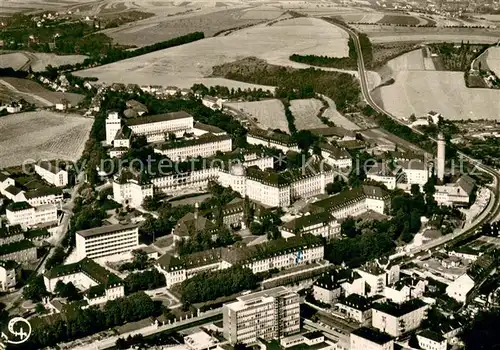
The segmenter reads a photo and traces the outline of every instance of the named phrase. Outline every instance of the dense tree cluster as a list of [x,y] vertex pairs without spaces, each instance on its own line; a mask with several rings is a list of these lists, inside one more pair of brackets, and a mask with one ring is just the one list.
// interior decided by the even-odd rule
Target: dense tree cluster
[[[233,235],[228,228],[224,227],[220,227],[216,232],[213,232],[204,230],[195,232],[188,240],[181,240],[176,243],[176,248],[179,255],[185,255],[203,251],[209,250],[214,248],[223,247],[234,244],[236,241],[241,240],[241,236]],[[216,240],[212,239],[212,235],[217,235]]]
[[166,285],[166,280],[164,275],[155,269],[147,270],[146,271],[129,274],[124,281],[126,294],[131,294],[139,291],[156,289],[162,287]]
[[43,300],[41,299],[48,295],[44,282],[42,274],[31,277],[27,284],[23,289],[22,294],[23,294],[23,298],[27,300],[31,300],[35,302]]
[[132,253],[134,258],[133,258],[132,262],[127,262],[123,264],[119,267],[119,271],[126,271],[143,270],[149,267],[150,267],[151,263],[148,258],[147,254],[144,251],[140,250],[133,250]]
[[31,335],[27,343],[23,344],[32,349],[40,349],[49,346],[55,346],[57,343],[69,341],[87,336],[128,322],[132,322],[152,316],[161,314],[160,304],[153,301],[150,297],[143,293],[136,293],[125,298],[121,298],[107,302],[103,309],[96,307],[92,307],[85,309],[81,309],[77,306],[63,313],[40,318],[32,319],[31,322],[33,330]]
[[192,304],[216,299],[220,297],[227,296],[246,290],[251,290],[256,288],[258,280],[250,269],[239,266],[234,266],[221,271],[203,272],[181,283],[181,299],[184,305],[188,305]]
[[212,96],[216,96],[224,98],[228,98],[237,99],[242,98],[247,101],[258,101],[263,98],[269,98],[273,97],[273,93],[268,90],[264,90],[260,88],[253,88],[241,89],[239,86],[237,89],[233,88],[229,89],[228,87],[219,85],[207,87],[202,84],[194,84],[191,89],[197,94],[204,96],[208,95]]
[[465,344],[466,349],[470,349],[487,350],[500,348],[500,338],[498,335],[498,325],[500,321],[500,311],[496,309],[485,311],[480,311],[468,326],[465,328],[461,338]]
[[78,290],[74,285],[72,282],[65,283],[60,280],[56,283],[56,285],[54,291],[58,296],[62,298],[66,298],[68,301],[72,301],[81,300],[82,298]]
[[349,37],[348,45],[349,49],[349,53],[348,57],[335,57],[311,55],[303,55],[293,54],[288,58],[292,61],[307,64],[314,66],[327,67],[342,69],[357,69],[357,53],[355,47],[354,41]]

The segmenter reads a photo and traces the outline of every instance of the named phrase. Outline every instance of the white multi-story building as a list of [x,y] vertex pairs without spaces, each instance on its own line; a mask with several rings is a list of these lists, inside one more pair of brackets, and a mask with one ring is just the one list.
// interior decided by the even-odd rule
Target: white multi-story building
[[408,277],[400,280],[394,284],[389,286],[386,286],[383,293],[385,297],[393,302],[400,304],[408,301],[412,299],[421,298],[425,291],[426,287],[428,283],[427,280],[420,279],[416,278]]
[[272,148],[276,148],[286,153],[290,151],[300,152],[297,144],[290,135],[276,132],[259,129],[250,129],[247,134],[247,143],[254,145],[262,145],[266,147]]
[[351,331],[350,338],[350,350],[394,350],[394,342],[391,336],[386,333],[379,332],[379,331],[371,328],[364,327]]
[[315,299],[326,304],[333,304],[340,296],[349,296],[350,294],[365,295],[365,282],[357,272],[349,269],[342,269],[338,270],[334,270],[324,274],[313,283],[313,295]]
[[13,289],[16,285],[17,282],[16,277],[16,269],[18,265],[16,262],[9,260],[5,261],[0,259],[0,291],[4,292]]
[[379,294],[383,294],[385,286],[387,285],[387,274],[385,270],[378,266],[377,262],[369,262],[359,268],[355,269],[365,282],[370,288],[370,291],[366,294],[369,296],[373,296]]
[[218,98],[207,95],[202,98],[202,104],[207,107],[213,110],[217,110],[222,108],[222,100]]
[[223,316],[224,336],[231,344],[242,343],[247,344],[255,342],[259,338],[266,340],[270,340],[300,332],[300,298],[298,294],[290,291],[284,287],[279,287],[238,297],[236,302],[223,305]]
[[84,291],[84,299],[89,305],[93,305],[105,303],[110,300],[118,299],[125,296],[124,284],[121,279],[106,269],[90,259],[86,258],[72,264],[64,265],[60,265],[48,271],[44,275],[44,283],[47,291],[54,293],[58,282],[60,281],[66,284],[71,282],[74,285]]
[[210,157],[214,155],[218,152],[230,152],[232,149],[232,140],[230,136],[226,135],[217,136],[204,134],[201,138],[186,140],[182,140],[178,142],[170,142],[159,145],[154,148],[154,152],[164,155],[175,161],[179,160],[182,161],[188,158],[194,158],[200,156],[204,158]]
[[173,112],[150,116],[144,116],[133,119],[127,120],[127,125],[135,135],[145,136],[148,142],[153,142],[164,141],[166,135],[172,133],[179,137],[184,135],[183,134],[192,130],[194,121],[193,116],[183,111],[178,112]]
[[364,213],[370,210],[383,214],[388,206],[389,204],[390,198],[389,194],[380,187],[364,185],[362,186],[351,190],[347,190],[322,200],[311,203],[308,208],[314,211],[329,211],[336,219],[342,219],[351,216],[356,216]]
[[87,257],[92,259],[111,255],[127,253],[137,248],[139,244],[139,239],[138,226],[134,224],[116,224],[76,232],[76,254],[79,260]]
[[366,175],[368,179],[384,184],[389,190],[394,190],[399,179],[401,175],[396,169],[391,169],[388,164],[384,163],[377,163],[372,166]]
[[5,189],[11,186],[15,186],[15,180],[11,178],[7,175],[3,173],[0,172],[0,193],[5,196],[6,196],[5,192]]
[[157,269],[165,275],[168,288],[184,281],[203,271],[220,270],[228,268],[234,265],[239,265],[251,269],[253,273],[265,272],[274,269],[285,269],[321,261],[324,257],[324,248],[321,238],[308,234],[301,236],[295,236],[287,239],[283,238],[267,242],[257,246],[248,246],[236,248],[222,248],[188,255],[177,258],[168,253],[159,258],[156,265]]
[[17,202],[9,204],[6,210],[6,216],[10,225],[20,225],[24,228],[30,228],[41,224],[54,223],[58,222],[57,211],[57,206],[50,204],[42,205],[35,207],[26,202]]
[[153,197],[153,184],[149,184],[143,183],[134,176],[132,174],[123,172],[122,174],[115,176],[113,183],[113,199],[117,202],[134,208],[141,207],[145,198],[148,197]]
[[463,175],[458,179],[456,183],[435,186],[434,198],[437,204],[450,206],[454,205],[458,205],[467,206],[470,201],[470,197],[473,192],[475,188],[475,181],[471,177],[467,175]]
[[47,182],[57,187],[65,187],[68,183],[68,172],[65,170],[58,168],[60,167],[55,166],[49,162],[40,162],[36,163],[34,168],[36,173],[40,176]]
[[282,224],[280,228],[282,235],[286,236],[293,235],[299,235],[304,233],[308,233],[330,239],[340,236],[341,227],[340,223],[328,212],[318,212],[320,213],[309,214],[307,213],[303,216]]
[[418,159],[414,159],[412,160],[401,160],[397,162],[397,166],[402,172],[401,182],[408,184],[416,184],[422,187],[428,182],[429,176],[429,170],[426,164],[422,160]]
[[48,188],[43,188],[36,190],[24,193],[24,199],[31,205],[37,207],[37,206],[53,204],[51,205],[58,205],[63,199],[63,194],[61,189],[50,187],[46,187]]
[[[180,137],[186,132],[191,132],[194,124],[193,116],[185,112],[181,111],[149,116],[143,116],[127,120],[126,124],[133,134],[140,136],[145,136],[148,142],[160,142],[165,140],[166,135],[172,133]],[[106,120],[106,143],[113,146],[113,142],[122,128],[122,121],[117,112],[110,112]]]
[[442,335],[430,330],[424,330],[417,334],[417,339],[420,349],[425,350],[447,350],[447,341]]
[[352,167],[352,157],[346,149],[328,144],[324,143],[320,145],[321,152],[321,156],[325,159],[325,161],[336,168],[343,169]]
[[339,299],[335,306],[334,314],[338,315],[349,320],[352,320],[360,324],[370,325],[371,321],[372,314],[371,303],[368,299],[360,295],[356,294],[351,294],[344,298]]
[[115,137],[120,130],[122,126],[120,117],[119,116],[118,112],[114,111],[113,112],[109,112],[106,121],[106,141],[107,145],[113,145],[113,140],[114,142]]
[[473,278],[468,274],[466,273],[457,278],[457,279],[447,286],[446,290],[446,294],[450,297],[458,301],[458,302],[465,303],[466,300],[469,293],[475,286],[475,282]]
[[421,323],[427,316],[427,309],[430,307],[420,299],[414,299],[402,304],[398,304],[390,302],[372,304],[372,325],[373,327],[394,337],[398,337],[420,327]]

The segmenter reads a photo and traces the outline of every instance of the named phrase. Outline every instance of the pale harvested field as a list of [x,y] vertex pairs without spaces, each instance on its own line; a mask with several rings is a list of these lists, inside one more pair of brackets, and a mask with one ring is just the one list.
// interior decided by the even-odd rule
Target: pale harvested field
[[486,58],[486,62],[489,69],[495,72],[496,75],[500,77],[500,47],[492,47],[488,49]]
[[28,57],[30,57],[31,62],[30,62],[32,70],[36,72],[44,71],[49,64],[54,67],[58,67],[62,65],[71,64],[75,64],[83,62],[88,56],[82,55],[58,55],[50,53],[27,53]]
[[406,53],[396,58],[389,61],[387,65],[393,72],[404,71],[435,70],[435,68],[431,58],[429,57],[424,57],[422,49],[418,49],[413,51]]
[[76,105],[82,101],[84,96],[79,94],[72,93],[54,92],[46,89],[41,85],[30,80],[8,77],[4,77],[0,79],[0,83],[3,92],[9,92],[12,97],[21,98],[25,99],[27,102],[32,103],[39,107],[49,107],[61,102],[63,99],[67,99],[73,106]]
[[453,120],[476,119],[497,119],[500,108],[500,91],[489,89],[470,89],[465,86],[463,72],[433,71],[403,71],[395,72],[395,83],[391,85],[380,88],[380,94],[384,107],[391,113],[398,117],[408,117],[413,113],[417,116],[422,116],[431,110],[441,113],[444,118]]
[[247,114],[251,118],[256,118],[259,124],[262,129],[279,129],[285,132],[289,133],[288,124],[285,115],[284,105],[277,98],[268,100],[249,102],[236,102],[224,104],[230,107],[234,108]]
[[[292,53],[324,55],[343,57],[348,55],[347,41],[348,37],[347,33],[337,27],[319,19],[309,18],[297,18],[280,22],[272,26],[260,25],[234,32],[227,36],[215,37],[159,51],[107,65],[74,73],[79,76],[96,77],[107,83],[119,82],[126,83],[169,85],[175,85],[181,87],[190,87],[195,83],[202,82],[206,85],[225,85],[230,82],[225,79],[207,77],[211,75],[213,66],[252,56],[263,59],[272,64],[283,65],[289,65],[289,57]],[[249,87],[254,85],[231,82],[231,86]]]
[[322,102],[317,99],[299,99],[295,100],[290,100],[290,110],[295,119],[295,125],[298,130],[304,130],[308,129],[326,127],[317,116],[319,111],[323,106]]
[[18,70],[24,66],[28,63],[28,58],[22,53],[17,52],[15,53],[1,54],[0,57],[0,68],[13,68],[14,70]]
[[37,160],[42,159],[62,159],[72,161],[78,160],[82,153],[94,119],[84,118],[77,115],[61,114],[48,111],[37,111],[10,115],[0,118],[0,132],[2,136],[0,140],[0,168],[18,165],[29,159]]
[[335,123],[335,125],[342,127],[349,130],[359,130],[360,127],[337,111],[335,103],[332,99],[323,95],[323,98],[328,102],[329,106],[322,115],[327,118],[331,121]]

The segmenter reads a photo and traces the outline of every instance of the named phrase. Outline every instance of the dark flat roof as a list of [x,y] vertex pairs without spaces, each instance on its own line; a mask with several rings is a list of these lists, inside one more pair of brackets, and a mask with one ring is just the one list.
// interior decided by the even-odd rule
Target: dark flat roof
[[138,227],[138,225],[136,224],[117,224],[113,225],[109,225],[80,231],[77,232],[77,234],[83,237],[90,237],[103,234],[129,229]]
[[362,327],[360,328],[355,330],[351,333],[353,334],[373,342],[382,345],[387,343],[392,340],[392,338],[389,334],[378,331],[378,330],[366,327]]
[[160,114],[156,115],[139,117],[134,119],[128,119],[126,123],[130,126],[131,125],[138,125],[152,123],[172,120],[188,118],[194,118],[189,113],[182,111],[178,112],[172,112],[164,114]]
[[414,299],[409,301],[402,304],[398,304],[391,302],[380,303],[376,303],[371,307],[374,309],[385,313],[390,315],[394,317],[400,317],[406,314],[410,313],[427,305],[426,303],[419,299]]

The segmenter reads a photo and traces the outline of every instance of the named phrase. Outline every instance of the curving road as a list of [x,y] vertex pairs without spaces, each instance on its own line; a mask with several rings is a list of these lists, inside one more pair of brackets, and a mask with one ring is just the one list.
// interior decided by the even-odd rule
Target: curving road
[[[489,207],[489,212],[480,216],[478,221],[470,227],[459,233],[445,236],[442,240],[437,241],[433,244],[431,243],[423,248],[415,248],[411,253],[417,253],[423,250],[434,249],[439,247],[457,243],[476,233],[477,230],[481,228],[484,223],[490,222],[500,215],[500,202],[499,198],[500,190],[500,174],[493,168],[483,164],[478,160],[458,151],[457,153],[481,170],[491,175],[494,179],[492,189],[494,196],[493,202]],[[382,108],[372,99],[368,85],[365,65],[359,38],[357,32],[346,26],[337,23],[329,22],[347,31],[354,42],[358,58],[358,69],[361,88],[362,93],[367,103],[376,111],[389,117],[399,124],[409,127],[409,126],[387,111]],[[413,131],[419,134],[425,135],[417,129],[412,128]],[[431,139],[435,142],[437,140]]]

